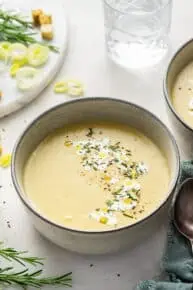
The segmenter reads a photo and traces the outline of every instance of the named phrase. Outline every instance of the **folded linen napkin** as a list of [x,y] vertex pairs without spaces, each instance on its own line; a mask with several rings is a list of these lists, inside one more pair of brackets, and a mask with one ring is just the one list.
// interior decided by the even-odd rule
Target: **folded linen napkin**
[[[151,280],[143,281],[137,285],[136,290],[193,290],[193,256],[191,248],[189,241],[180,234],[176,229],[171,221],[169,228],[168,233],[167,243],[165,253],[163,257],[162,264],[162,268],[165,275],[165,280],[161,281],[157,281]],[[181,166],[181,175],[180,182],[184,181],[186,178],[193,177],[193,160],[191,161],[184,161]]]

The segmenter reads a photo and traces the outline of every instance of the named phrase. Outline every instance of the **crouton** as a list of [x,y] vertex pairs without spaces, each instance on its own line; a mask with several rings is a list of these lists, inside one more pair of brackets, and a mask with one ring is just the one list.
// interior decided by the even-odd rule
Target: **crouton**
[[52,24],[52,16],[51,15],[41,14],[40,17],[40,25],[48,24]]
[[41,30],[40,28],[41,32],[41,35],[43,39],[48,40],[52,40],[53,38],[53,28],[52,24],[45,24],[41,25]]
[[32,10],[32,16],[33,22],[35,26],[40,26],[40,16],[43,15],[43,10],[41,9],[35,9],[37,10]]

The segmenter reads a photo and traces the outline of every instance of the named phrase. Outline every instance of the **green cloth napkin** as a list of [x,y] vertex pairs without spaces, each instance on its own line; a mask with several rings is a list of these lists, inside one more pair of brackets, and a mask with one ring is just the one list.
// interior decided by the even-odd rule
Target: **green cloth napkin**
[[[166,248],[164,256],[162,262],[162,267],[163,271],[166,275],[165,276],[165,281],[158,281],[150,280],[144,281],[139,284],[136,289],[139,290],[193,290],[193,256],[190,245],[189,241],[180,234],[175,228],[171,220],[168,232],[168,236]],[[193,177],[193,161],[183,161],[181,168],[181,175],[180,182],[184,181],[186,178]]]

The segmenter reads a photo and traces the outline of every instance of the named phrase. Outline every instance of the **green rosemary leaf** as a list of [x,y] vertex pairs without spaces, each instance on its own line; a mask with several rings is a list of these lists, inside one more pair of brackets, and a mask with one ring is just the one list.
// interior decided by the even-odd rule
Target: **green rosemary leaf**
[[10,11],[4,11],[0,8],[0,41],[8,41],[12,43],[17,42],[21,43],[27,46],[34,43],[38,43],[47,46],[51,51],[55,52],[59,52],[59,49],[55,46],[43,41],[37,41],[35,37],[33,36],[37,34],[33,27],[33,25],[31,21],[17,13],[14,13]]
[[[0,248],[0,256],[8,261],[14,261],[26,267],[23,270],[19,271],[14,270],[13,266],[9,266],[4,268],[0,268],[0,285],[9,286],[21,286],[24,290],[29,286],[37,288],[40,288],[46,285],[50,285],[55,286],[55,285],[67,287],[72,287],[72,273],[70,272],[60,276],[42,277],[41,275],[43,271],[41,268],[31,272],[27,267],[27,264],[30,264],[34,266],[43,265],[41,258],[35,257],[26,256],[27,252],[25,251],[18,251],[12,248]],[[4,245],[0,241],[0,246]]]
[[[12,248],[2,248],[0,247],[0,256],[9,261],[15,261],[21,264],[21,265],[25,265],[25,263],[29,264],[34,265],[34,266],[38,264],[43,265],[43,259],[35,257],[26,256],[25,254],[27,254],[27,251],[18,251]],[[2,243],[0,243],[0,245],[1,247]]]

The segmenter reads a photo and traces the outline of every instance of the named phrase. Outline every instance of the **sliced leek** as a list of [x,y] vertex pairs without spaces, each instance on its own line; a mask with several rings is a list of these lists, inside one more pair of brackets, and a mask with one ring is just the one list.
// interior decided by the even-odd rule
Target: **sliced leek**
[[80,82],[76,80],[69,80],[65,81],[61,81],[56,83],[54,87],[54,92],[59,93],[66,93],[70,95],[71,96],[80,96],[84,94],[83,84]]
[[76,80],[68,80],[68,94],[72,96],[79,96],[84,94],[84,91],[82,83]]
[[12,44],[9,42],[0,42],[0,73],[1,73],[7,70],[9,55],[8,51],[9,47]]
[[25,58],[21,60],[17,60],[13,61],[13,65],[16,64],[20,66],[21,67],[27,64],[28,64],[27,58]]
[[12,62],[17,61],[22,61],[26,59],[27,57],[27,51],[28,51],[26,46],[20,43],[15,43],[10,45],[8,50],[9,54],[9,58],[10,57]]
[[5,42],[0,42],[0,47],[6,50],[8,50],[11,44],[10,42],[4,41]]
[[15,77],[17,72],[20,68],[20,65],[16,63],[12,65],[10,69],[10,75],[13,77]]
[[0,42],[0,60],[2,60],[7,61],[9,52],[9,48],[11,44],[10,42]]
[[54,91],[57,93],[64,93],[68,92],[68,83],[64,81],[60,81],[62,82],[57,82],[54,87]]
[[38,85],[41,79],[39,72],[37,69],[30,67],[22,67],[24,68],[20,68],[16,73],[16,76],[17,86],[20,90],[25,91],[27,91],[33,88]]
[[45,46],[38,44],[33,44],[29,46],[28,51],[28,62],[30,65],[35,67],[40,66],[46,63],[48,59],[49,55],[49,48],[46,46]]
[[10,75],[13,77],[15,77],[18,70],[22,67],[27,64],[27,59],[22,59],[24,60],[18,60],[13,62],[10,68]]

